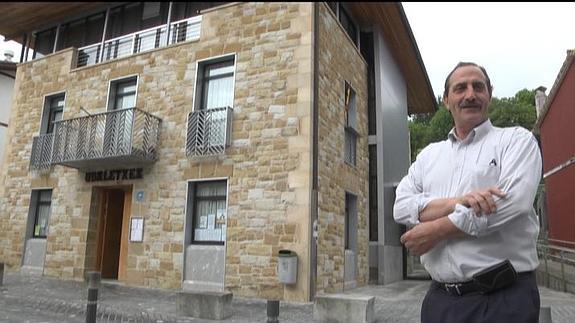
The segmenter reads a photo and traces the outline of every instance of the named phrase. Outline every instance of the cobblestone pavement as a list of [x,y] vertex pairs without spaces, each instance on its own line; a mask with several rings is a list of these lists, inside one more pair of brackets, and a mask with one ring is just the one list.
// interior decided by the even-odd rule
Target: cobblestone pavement
[[[5,273],[4,285],[0,287],[0,323],[85,322],[87,284],[83,282],[65,281],[44,277],[27,276],[16,273]],[[98,322],[138,322],[211,323],[215,321],[178,316],[176,312],[176,291],[131,287],[115,283],[104,282],[100,288],[98,308]],[[419,322],[419,313],[422,299],[429,285],[429,281],[407,280],[387,285],[371,285],[355,289],[349,293],[375,296],[375,315],[377,323],[404,323]],[[540,286],[542,306],[551,306],[553,323],[575,323],[575,295],[556,291]],[[221,322],[232,323],[241,323],[266,322],[266,301],[261,299],[249,299],[233,296],[232,317]],[[313,303],[281,302],[279,321],[283,323],[294,323],[313,322]]]

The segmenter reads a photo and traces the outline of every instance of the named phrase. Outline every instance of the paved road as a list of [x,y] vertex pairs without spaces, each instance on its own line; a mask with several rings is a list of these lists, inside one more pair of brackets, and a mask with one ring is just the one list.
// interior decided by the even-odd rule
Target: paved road
[[[82,282],[57,280],[45,277],[35,277],[25,276],[15,273],[5,273],[4,286],[0,286],[0,323],[85,322],[85,304],[87,285]],[[176,312],[176,293],[172,290],[166,290],[130,287],[117,284],[104,283],[100,290],[98,322],[140,322],[213,323],[214,321],[178,316]],[[429,285],[429,281],[410,280],[387,285],[372,285],[355,289],[351,293],[375,296],[375,314],[377,323],[419,323],[419,313],[422,299]],[[551,306],[553,323],[575,323],[575,295],[555,291],[541,287],[542,306]],[[234,297],[232,311],[234,316],[222,322],[231,323],[243,323],[266,322],[266,304],[265,300]],[[296,303],[280,302],[280,323],[306,323],[313,322],[313,303]]]

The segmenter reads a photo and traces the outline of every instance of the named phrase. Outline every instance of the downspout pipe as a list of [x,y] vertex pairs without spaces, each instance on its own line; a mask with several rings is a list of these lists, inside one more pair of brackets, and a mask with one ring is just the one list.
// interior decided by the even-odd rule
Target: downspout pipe
[[318,138],[318,127],[319,111],[318,107],[319,65],[319,42],[320,38],[319,33],[319,2],[313,2],[313,25],[312,34],[313,52],[312,50],[313,62],[312,99],[312,147],[311,156],[312,162],[310,212],[310,250],[310,271],[311,275],[310,280],[310,301],[315,300],[317,281],[317,249],[318,227],[318,146],[319,142]]

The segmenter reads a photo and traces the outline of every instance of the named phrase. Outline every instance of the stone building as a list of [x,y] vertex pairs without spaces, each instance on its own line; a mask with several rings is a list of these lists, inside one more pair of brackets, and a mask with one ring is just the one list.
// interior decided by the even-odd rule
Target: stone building
[[[82,3],[21,3],[1,3],[0,33],[24,45],[17,72],[6,162],[2,171],[0,222],[0,259],[10,270],[65,279],[83,280],[88,271],[101,271],[102,277],[129,285],[190,290],[228,290],[240,296],[306,301],[323,292],[336,292],[367,284],[370,280],[385,283],[402,279],[403,250],[399,242],[400,227],[394,223],[391,215],[394,187],[409,167],[408,114],[436,110],[435,98],[407,19],[400,3],[180,3],[176,2]],[[297,279],[293,285],[278,281],[278,251],[289,250],[297,255]]]

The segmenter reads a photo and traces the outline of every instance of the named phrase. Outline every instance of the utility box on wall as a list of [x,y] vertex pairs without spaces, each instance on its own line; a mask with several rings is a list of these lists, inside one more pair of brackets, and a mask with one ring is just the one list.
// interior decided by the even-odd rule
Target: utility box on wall
[[288,250],[280,250],[278,254],[278,278],[281,283],[286,284],[295,284],[297,280],[297,269],[298,263],[297,255],[294,251]]

